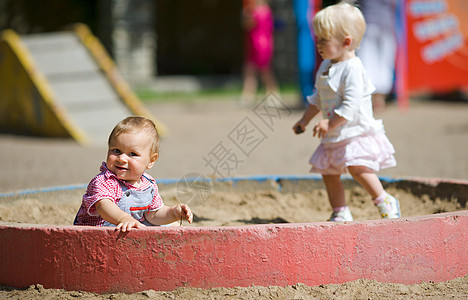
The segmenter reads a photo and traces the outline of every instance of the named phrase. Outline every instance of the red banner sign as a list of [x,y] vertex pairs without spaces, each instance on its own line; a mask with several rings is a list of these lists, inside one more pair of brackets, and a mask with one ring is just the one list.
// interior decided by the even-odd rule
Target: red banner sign
[[407,0],[406,5],[408,64],[407,89],[411,91],[429,90],[433,92],[447,92],[464,87],[468,87],[468,0]]

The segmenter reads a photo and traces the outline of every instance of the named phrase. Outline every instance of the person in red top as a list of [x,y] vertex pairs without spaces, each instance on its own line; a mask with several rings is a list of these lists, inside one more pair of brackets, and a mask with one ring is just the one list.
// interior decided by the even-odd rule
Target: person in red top
[[160,196],[155,181],[150,175],[145,173],[146,170],[152,168],[158,157],[159,149],[159,135],[153,122],[147,118],[135,116],[124,119],[115,126],[109,137],[107,159],[101,166],[100,173],[91,180],[83,197],[81,206],[74,220],[74,225],[109,226],[116,226],[116,230],[124,232],[137,228],[141,228],[147,225],[162,225],[171,223],[180,219],[184,219],[191,223],[193,219],[193,215],[188,205],[182,204],[171,207],[165,206]]
[[243,16],[243,25],[246,31],[246,49],[244,69],[243,89],[241,99],[246,105],[252,103],[255,99],[258,84],[256,76],[257,72],[260,73],[260,77],[264,84],[267,92],[278,92],[276,80],[271,69],[271,63],[273,55],[274,40],[273,37],[274,23],[272,11],[267,0],[250,0],[245,6]]

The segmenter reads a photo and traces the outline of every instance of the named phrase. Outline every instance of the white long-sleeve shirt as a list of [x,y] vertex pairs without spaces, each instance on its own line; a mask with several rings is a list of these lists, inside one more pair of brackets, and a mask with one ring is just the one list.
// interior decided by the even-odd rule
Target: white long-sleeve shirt
[[383,124],[381,120],[375,120],[373,116],[372,103],[371,95],[375,89],[367,76],[361,61],[358,56],[338,63],[332,64],[330,60],[324,60],[321,64],[317,72],[315,90],[313,94],[307,97],[308,102],[321,110],[324,119],[329,119],[334,113],[346,119],[346,123],[328,132],[322,143],[334,143],[371,132],[375,132],[383,128]]

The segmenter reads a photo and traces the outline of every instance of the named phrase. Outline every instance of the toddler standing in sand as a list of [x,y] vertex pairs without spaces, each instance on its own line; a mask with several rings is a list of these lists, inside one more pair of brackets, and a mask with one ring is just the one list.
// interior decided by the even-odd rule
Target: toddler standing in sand
[[141,228],[147,225],[159,225],[168,224],[180,219],[184,219],[192,222],[193,216],[189,207],[184,204],[171,207],[165,206],[158,192],[158,188],[154,180],[150,175],[145,173],[146,169],[152,168],[158,157],[159,149],[159,135],[153,122],[147,118],[135,116],[124,119],[115,126],[108,139],[107,161],[102,163],[99,174],[91,180],[83,197],[81,206],[75,218],[74,225],[112,226],[116,225],[116,230],[129,231],[133,228]]
[[359,45],[366,28],[365,20],[359,9],[348,3],[342,2],[325,8],[318,12],[312,22],[317,38],[317,49],[323,60],[317,72],[315,92],[307,98],[309,104],[303,116],[292,128],[297,134],[303,132],[308,124],[318,113],[322,111],[322,119],[313,127],[313,135],[321,139],[321,143],[310,159],[312,167],[311,171],[321,173],[326,187],[330,203],[333,209],[330,221],[352,221],[353,217],[345,200],[344,188],[339,176],[348,171],[359,184],[369,193],[383,218],[395,218],[400,217],[399,201],[385,192],[379,179],[375,173],[381,169],[395,166],[394,149],[387,137],[381,120],[375,120],[373,116],[371,95],[375,89],[367,76],[361,61],[355,54],[355,50]]

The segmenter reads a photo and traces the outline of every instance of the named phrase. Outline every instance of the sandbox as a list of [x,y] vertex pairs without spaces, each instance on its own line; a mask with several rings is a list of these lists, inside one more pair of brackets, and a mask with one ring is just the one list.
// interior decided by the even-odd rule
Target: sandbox
[[[87,291],[101,293],[120,292],[131,293],[146,290],[171,290],[181,287],[198,287],[202,288],[246,286],[283,286],[301,283],[311,286],[334,283],[342,283],[362,278],[386,282],[410,284],[430,281],[441,282],[468,275],[468,212],[465,207],[468,196],[468,183],[460,181],[382,178],[384,185],[400,194],[403,218],[391,220],[365,220],[364,216],[353,222],[333,223],[320,221],[329,212],[327,207],[320,208],[318,221],[301,214],[304,203],[298,204],[302,194],[323,189],[318,178],[290,176],[258,176],[211,181],[211,192],[222,196],[220,202],[207,202],[203,207],[194,207],[196,224],[182,227],[158,227],[135,230],[123,236],[107,228],[85,227],[4,222],[0,223],[0,260],[2,268],[0,284],[21,288],[38,283],[47,288]],[[242,192],[240,200],[224,207],[229,211],[235,206],[246,207],[248,211],[274,204],[277,212],[284,208],[296,213],[304,222],[298,222],[291,213],[265,215],[261,217],[248,216],[243,224],[234,226],[239,220],[228,221],[225,226],[205,226],[212,223],[212,217],[203,214],[204,207],[210,207],[211,213],[218,211],[228,219],[222,205],[236,198],[225,196]],[[419,195],[427,201],[438,202],[444,199],[457,205],[455,211],[417,216],[405,215],[404,193]],[[166,200],[173,197],[176,181],[160,181],[160,190]],[[360,195],[351,180],[347,185],[348,193]],[[246,195],[260,193],[263,197],[255,204]],[[361,203],[359,196],[351,205]],[[363,207],[371,207],[370,203],[363,203]]]

